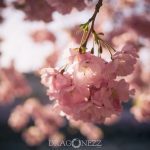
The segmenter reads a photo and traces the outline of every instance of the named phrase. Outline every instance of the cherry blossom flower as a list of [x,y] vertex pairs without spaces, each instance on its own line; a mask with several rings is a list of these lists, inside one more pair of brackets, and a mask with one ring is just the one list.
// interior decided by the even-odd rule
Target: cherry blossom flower
[[79,61],[75,64],[74,68],[73,77],[75,83],[79,84],[90,85],[88,86],[93,85],[99,81],[102,76],[102,72],[105,66],[105,62],[101,59],[89,53],[85,53],[87,54],[79,54],[76,56],[78,60],[76,61]]
[[30,127],[23,132],[22,136],[25,141],[27,144],[32,146],[41,144],[46,137],[45,136],[41,130],[37,127],[36,126],[32,126]]
[[116,52],[113,57],[114,61],[115,62],[111,62],[116,66],[113,66],[117,69],[116,71],[119,76],[126,76],[132,73],[134,69],[134,65],[136,64],[136,60],[138,57],[136,49],[131,45],[129,45],[131,44],[124,46],[120,52]]
[[25,109],[20,105],[18,105],[13,111],[10,116],[8,122],[8,123],[15,131],[19,131],[20,130],[26,126],[29,120],[29,116]]
[[71,86],[67,88],[62,89],[59,94],[60,94],[60,95],[59,99],[61,104],[64,105],[69,106],[69,105],[73,106],[75,104],[79,103],[84,102],[89,95],[90,94],[88,88],[82,87],[78,87],[74,85],[72,86]]
[[119,76],[125,76],[131,74],[134,69],[134,66],[138,57],[137,52],[131,45],[127,45],[121,49],[123,50],[117,52],[112,56],[113,60],[108,62],[101,58],[94,55],[89,52],[81,53],[75,50],[70,50],[71,54],[68,61],[68,67],[61,71],[55,70],[57,69],[49,68],[43,69],[42,74],[42,83],[48,87],[48,95],[52,98],[56,99],[57,105],[68,117],[68,118],[72,118],[76,120],[81,120],[87,122],[100,123],[104,123],[105,119],[109,117],[113,114],[118,115],[122,112],[122,102],[127,102],[129,99],[129,95],[134,93],[134,91],[129,89],[129,84],[123,79],[118,79]]
[[49,87],[49,92],[48,90],[49,96],[57,96],[57,95],[61,89],[69,86],[70,84],[71,86],[71,80],[70,76],[66,74],[62,74],[58,71],[56,69],[50,68],[46,68],[42,70],[43,73],[42,82],[45,86]]
[[119,116],[113,114],[111,117],[105,119],[105,120],[104,124],[109,126],[110,125],[114,124],[119,120]]

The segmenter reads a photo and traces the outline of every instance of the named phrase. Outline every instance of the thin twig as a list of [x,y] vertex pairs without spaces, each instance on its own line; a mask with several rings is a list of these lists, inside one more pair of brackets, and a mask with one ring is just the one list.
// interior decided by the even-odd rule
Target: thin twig
[[103,0],[99,0],[97,4],[96,3],[95,11],[91,18],[89,19],[87,23],[88,23],[92,22],[91,27],[88,33],[84,42],[81,46],[86,47],[87,43],[91,33],[94,31],[94,25],[97,14],[99,12],[100,8],[102,5]]

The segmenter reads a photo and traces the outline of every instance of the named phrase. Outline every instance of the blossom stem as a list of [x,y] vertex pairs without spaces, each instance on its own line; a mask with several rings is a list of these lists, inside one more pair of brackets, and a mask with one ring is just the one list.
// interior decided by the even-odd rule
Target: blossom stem
[[86,47],[87,43],[91,33],[94,32],[94,25],[96,17],[100,9],[100,8],[102,5],[103,0],[99,0],[97,4],[96,5],[94,13],[90,19],[89,19],[87,23],[90,24],[88,23],[92,22],[90,29],[87,35],[85,40],[81,46],[82,47]]

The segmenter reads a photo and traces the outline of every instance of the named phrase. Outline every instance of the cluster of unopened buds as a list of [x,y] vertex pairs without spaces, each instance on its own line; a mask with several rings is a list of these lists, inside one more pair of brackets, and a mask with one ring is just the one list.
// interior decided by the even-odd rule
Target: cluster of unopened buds
[[135,64],[138,57],[137,52],[131,45],[125,45],[122,49],[123,50],[115,52],[111,57],[113,59],[109,62],[102,58],[97,56],[90,52],[80,52],[80,50],[74,49],[69,50],[71,53],[69,57],[68,62],[66,67],[60,70],[53,68],[46,68],[42,70],[42,82],[48,89],[48,94],[51,100],[56,100],[56,105],[68,118],[72,118],[76,120],[81,120],[87,122],[97,123],[99,124],[105,122],[106,118],[111,117],[112,114],[119,115],[122,110],[122,102],[128,102],[130,94],[134,94],[134,90],[130,90],[129,84],[122,78],[132,73]]

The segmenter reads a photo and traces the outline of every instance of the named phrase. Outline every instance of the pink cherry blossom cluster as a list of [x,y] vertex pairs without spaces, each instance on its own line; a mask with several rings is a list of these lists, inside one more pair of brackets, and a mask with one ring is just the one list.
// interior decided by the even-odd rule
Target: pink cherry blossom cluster
[[135,67],[135,69],[133,73],[129,78],[128,80],[130,83],[132,87],[136,89],[136,92],[133,101],[133,106],[130,110],[133,115],[134,115],[135,119],[139,122],[146,122],[150,121],[150,89],[150,74],[149,70],[147,70],[143,67],[141,63],[137,63]]
[[134,115],[135,119],[139,122],[146,122],[150,121],[150,108],[149,110],[150,106],[150,97],[149,90],[148,92],[142,93],[138,93],[136,96],[134,102],[134,106],[130,109],[132,110],[130,110],[133,115]]
[[0,68],[0,105],[5,104],[6,104],[13,101],[15,97],[19,97],[28,95],[29,93],[30,95],[31,89],[27,81],[24,76],[15,69],[13,63],[10,67],[6,68]]
[[[92,7],[94,2],[93,1],[83,0],[74,0],[70,1],[66,0],[61,1],[59,0],[36,0],[36,6],[34,0],[16,0],[12,2],[12,5],[17,9],[21,10],[26,14],[26,18],[24,18],[32,21],[37,20],[42,20],[47,23],[53,20],[52,14],[56,11],[64,15],[67,14],[71,13],[72,9],[74,8],[78,10],[78,11],[82,11],[83,10],[88,6],[88,7]],[[42,13],[38,10],[42,9]]]
[[138,57],[137,52],[131,45],[126,45],[122,50],[115,53],[112,57],[112,61],[107,62],[103,59],[92,54],[90,52],[86,52],[83,54],[73,49],[69,58],[67,68],[60,71],[53,68],[46,68],[42,70],[42,82],[48,89],[48,94],[50,97],[50,99],[56,99],[57,105],[64,113],[76,120],[80,120],[88,122],[99,123],[103,123],[107,117],[109,117],[113,114],[120,114],[122,107],[121,102],[127,102],[130,94],[133,94],[133,90],[129,90],[129,84],[123,79],[119,79],[118,77],[126,76],[129,74],[131,74],[134,69],[134,65]]
[[[58,115],[58,113],[49,105],[42,105],[37,98],[30,98],[26,100],[25,103],[21,105],[17,105],[17,106],[12,112],[9,118],[8,123],[12,129],[13,128],[16,132],[23,130],[22,135],[25,141],[30,145],[35,145],[39,144],[47,138],[55,138],[53,137],[62,133],[59,133],[58,129],[64,125],[64,118]],[[31,118],[34,122],[34,125],[30,126],[28,126],[28,124]]]
[[84,122],[80,120],[76,121],[71,119],[69,121],[69,126],[71,127],[70,131],[71,133],[74,132],[74,129],[78,129],[82,135],[84,135],[87,139],[91,140],[95,140],[102,139],[103,137],[103,132],[100,128],[95,125],[91,123]]

